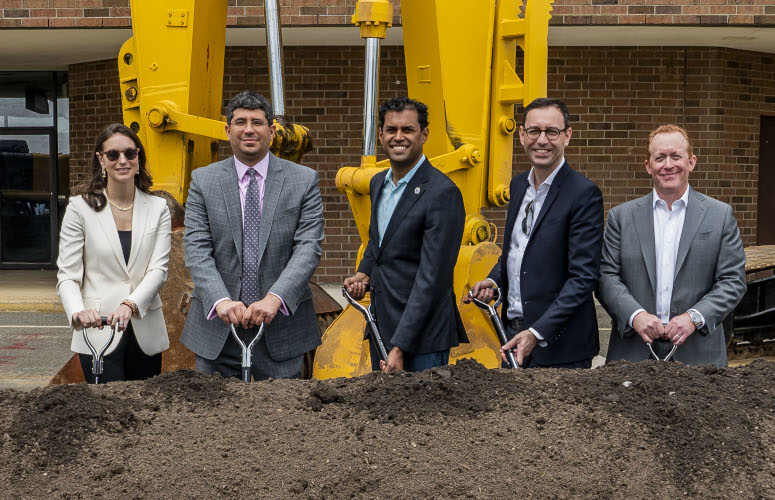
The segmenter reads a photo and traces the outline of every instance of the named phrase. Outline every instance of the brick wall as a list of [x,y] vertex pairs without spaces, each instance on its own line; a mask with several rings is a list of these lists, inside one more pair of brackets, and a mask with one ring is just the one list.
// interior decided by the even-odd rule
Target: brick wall
[[[130,0],[0,0],[0,28],[53,28],[108,27],[128,27],[131,23]],[[351,25],[351,19],[357,0],[280,0],[279,5],[282,25],[310,26],[315,25]],[[227,21],[228,26],[264,26],[264,0],[228,0]],[[394,24],[400,24],[400,0],[391,0],[394,5]]]
[[[646,24],[669,25],[775,25],[775,6],[768,0],[662,0],[655,2],[640,0],[554,0],[552,25],[631,25]],[[0,28],[101,27],[125,27],[130,25],[129,0],[0,0]],[[309,26],[316,25],[350,25],[356,0],[282,0],[280,4],[281,22],[285,25]],[[264,26],[264,0],[228,0],[228,24],[232,26]],[[394,5],[394,25],[400,25],[400,0],[391,0]]]
[[117,64],[115,60],[109,60],[70,65],[68,77],[70,104],[70,162],[71,170],[70,177],[71,187],[91,178],[91,157],[97,136],[105,126],[117,122],[123,122]]
[[557,25],[631,25],[646,24],[669,25],[725,25],[748,24],[775,24],[775,7],[769,0],[703,0],[699,1],[685,0],[662,0],[655,1],[633,0],[557,0],[554,5],[550,24]]
[[[573,137],[565,155],[572,166],[594,180],[603,190],[606,209],[649,192],[651,184],[643,164],[648,133],[659,124],[672,122],[684,125],[693,139],[699,164],[690,177],[693,187],[733,205],[746,245],[755,244],[759,133],[759,115],[775,115],[775,65],[772,55],[726,49],[702,48],[596,48],[567,47],[550,49],[549,95],[566,100],[572,112]],[[359,164],[362,121],[363,49],[359,47],[285,47],[287,110],[290,119],[310,127],[315,147],[303,162],[319,171],[326,221],[324,252],[316,277],[319,282],[336,283],[351,272],[360,242],[345,196],[336,191],[335,176],[339,167]],[[114,61],[106,61],[70,66],[72,179],[77,182],[87,174],[93,140],[101,128],[109,123],[121,120],[117,72]],[[227,48],[224,84],[224,102],[246,87],[269,93],[264,48]],[[382,51],[381,98],[406,92],[402,48],[390,47]],[[502,235],[505,218],[504,209],[488,209],[483,213],[496,223]],[[517,140],[514,158],[515,173],[529,168]]]

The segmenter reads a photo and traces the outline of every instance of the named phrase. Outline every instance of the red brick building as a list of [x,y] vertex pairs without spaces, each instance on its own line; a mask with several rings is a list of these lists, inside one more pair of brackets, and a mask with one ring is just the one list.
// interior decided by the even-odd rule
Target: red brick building
[[[699,164],[690,178],[693,188],[732,204],[746,245],[775,243],[775,126],[775,2],[757,0],[556,0],[550,25],[549,95],[565,100],[571,109],[574,134],[565,155],[572,166],[594,180],[602,188],[607,208],[642,195],[651,188],[643,163],[648,132],[660,124],[671,122],[685,126],[693,139]],[[70,187],[88,176],[92,143],[103,126],[122,119],[116,57],[121,44],[131,36],[129,0],[0,0],[0,156],[5,174],[0,173],[3,209],[0,224],[0,268],[54,266],[57,226]],[[281,0],[288,118],[311,128],[315,148],[303,162],[319,171],[326,218],[326,239],[317,281],[336,283],[352,271],[360,242],[345,196],[337,191],[334,181],[338,167],[359,164],[363,105],[363,45],[350,21],[356,0]],[[245,88],[269,92],[261,0],[230,0],[223,102]],[[399,2],[395,0],[395,19],[381,55],[381,99],[406,92]],[[22,140],[33,146],[28,153],[52,151],[49,165],[36,164],[29,174],[11,158]],[[520,146],[515,148],[514,171],[528,168]],[[484,211],[502,229],[505,211],[501,209]],[[49,223],[30,224],[36,217]]]

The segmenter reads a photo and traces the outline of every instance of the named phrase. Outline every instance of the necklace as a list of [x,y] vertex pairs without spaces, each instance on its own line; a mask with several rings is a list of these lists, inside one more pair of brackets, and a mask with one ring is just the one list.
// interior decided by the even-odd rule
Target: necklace
[[116,204],[108,198],[106,191],[104,191],[105,196],[110,205],[121,211],[125,212],[130,210],[133,208],[134,202],[134,201],[127,207],[121,207]]

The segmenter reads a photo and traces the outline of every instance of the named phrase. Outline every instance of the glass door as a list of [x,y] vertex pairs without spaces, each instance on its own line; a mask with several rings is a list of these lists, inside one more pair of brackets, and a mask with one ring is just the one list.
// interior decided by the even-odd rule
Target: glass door
[[53,267],[55,258],[57,219],[56,198],[54,189],[56,168],[54,162],[57,158],[55,146],[56,140],[52,132],[17,131],[11,132],[5,131],[0,134],[0,263],[3,267],[34,268]]
[[0,269],[56,269],[59,224],[65,208],[69,191],[69,105],[66,73],[44,72],[0,72]]

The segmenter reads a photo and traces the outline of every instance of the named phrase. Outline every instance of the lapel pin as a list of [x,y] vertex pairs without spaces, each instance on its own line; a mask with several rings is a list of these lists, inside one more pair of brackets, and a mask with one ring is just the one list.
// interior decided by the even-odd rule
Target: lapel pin
[[420,193],[421,190],[420,187],[416,187],[414,192],[416,195]]

